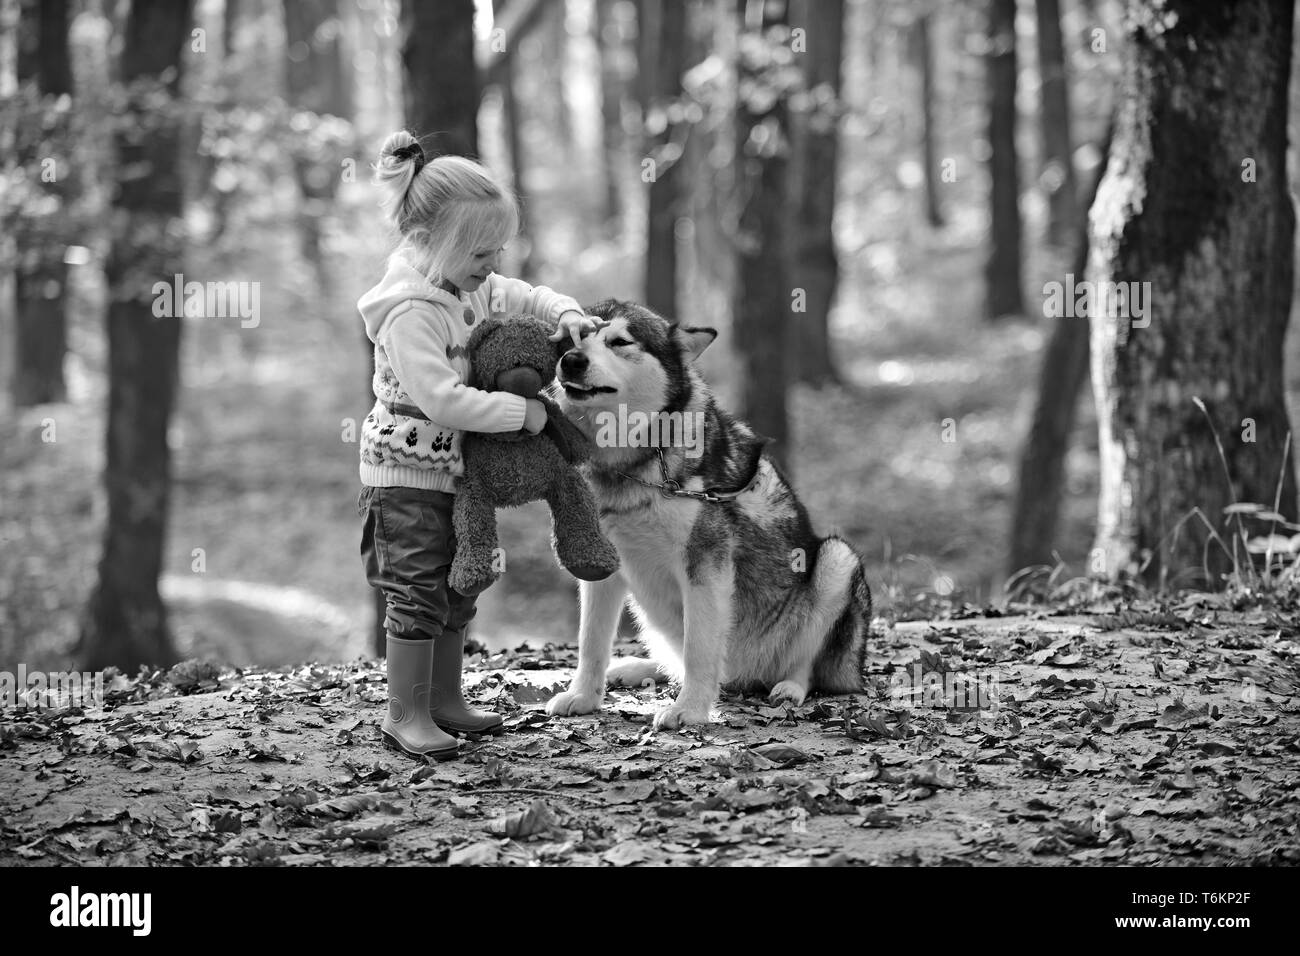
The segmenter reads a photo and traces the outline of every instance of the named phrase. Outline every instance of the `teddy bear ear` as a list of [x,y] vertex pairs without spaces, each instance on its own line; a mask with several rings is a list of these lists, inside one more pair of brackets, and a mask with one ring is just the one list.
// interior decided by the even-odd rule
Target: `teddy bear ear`
[[534,315],[526,315],[520,317],[519,321],[527,322],[543,340],[547,339],[551,333],[555,330],[555,324],[546,322],[546,321]]
[[490,317],[482,322],[474,329],[469,338],[467,348],[469,352],[475,351],[486,337],[502,327],[504,323],[499,319]]
[[470,359],[470,373],[466,384],[472,387],[482,388],[479,372],[479,362],[474,358],[479,350],[489,338],[505,326],[501,320],[494,318],[487,318],[471,332],[465,352]]

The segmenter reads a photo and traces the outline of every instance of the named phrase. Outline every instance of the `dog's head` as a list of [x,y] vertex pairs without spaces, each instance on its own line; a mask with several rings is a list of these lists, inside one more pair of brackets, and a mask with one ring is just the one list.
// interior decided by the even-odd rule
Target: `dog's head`
[[615,411],[621,405],[630,411],[671,411],[683,409],[692,392],[690,366],[718,335],[712,328],[685,328],[638,304],[607,299],[585,310],[602,321],[601,329],[582,338],[580,346],[570,347],[561,355],[555,371],[563,393],[561,404],[567,414],[585,415],[591,412]]

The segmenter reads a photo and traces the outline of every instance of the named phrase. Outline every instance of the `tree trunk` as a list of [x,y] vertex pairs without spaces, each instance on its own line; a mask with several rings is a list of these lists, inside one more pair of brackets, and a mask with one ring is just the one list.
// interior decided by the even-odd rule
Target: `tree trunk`
[[656,57],[658,40],[657,15],[660,0],[633,0],[636,16],[636,69],[632,91],[641,112],[643,122],[656,88]]
[[[1233,5],[1204,0],[1170,0],[1162,10],[1129,0],[1121,52],[1120,108],[1108,172],[1101,185],[1092,222],[1088,280],[1146,284],[1146,317],[1096,315],[1092,323],[1092,374],[1099,418],[1101,484],[1094,568],[1114,578],[1136,571],[1149,582],[1178,586],[1193,583],[1215,586],[1233,563],[1215,543],[1206,547],[1204,524],[1190,515],[1197,507],[1225,540],[1238,523],[1225,520],[1223,507],[1234,501],[1260,503],[1295,518],[1295,473],[1282,454],[1289,429],[1283,377],[1283,346],[1292,298],[1295,217],[1287,182],[1287,115],[1293,21],[1292,0],[1241,0]],[[1250,534],[1268,533],[1268,522],[1246,521]],[[1214,431],[1195,402],[1204,401]]]
[[[87,607],[77,654],[82,667],[95,670],[113,664],[130,674],[142,664],[167,665],[176,659],[157,586],[161,569],[171,481],[167,433],[177,393],[181,302],[165,316],[156,318],[153,285],[184,271],[177,232],[183,212],[179,164],[180,118],[159,108],[148,92],[131,96],[117,141],[118,158],[113,241],[105,273],[109,287],[108,338],[109,383],[105,479],[108,513],[98,581]],[[122,82],[162,82],[173,99],[177,94],[183,62],[181,50],[191,24],[191,0],[133,0],[128,16],[119,70]],[[150,136],[138,136],[136,131],[148,127]]]
[[[1065,480],[1065,463],[1078,408],[1080,392],[1088,378],[1090,333],[1087,316],[1055,317],[1042,359],[1036,403],[1029,432],[1020,459],[1018,489],[1012,523],[1009,569],[1012,574],[1026,567],[1051,563]],[[1094,178],[1076,226],[1077,242],[1070,274],[1077,279],[1085,274],[1089,252],[1087,211],[1094,202],[1101,177],[1105,174],[1113,133],[1109,128],[1101,148],[1103,160]]]
[[11,18],[16,17],[14,40],[15,68],[14,73],[19,83],[36,77],[40,68],[40,34],[38,25],[39,19],[39,0],[13,0],[13,8],[10,13]]
[[627,79],[626,61],[629,56],[622,33],[622,22],[615,12],[616,0],[594,0],[596,44],[599,55],[602,122],[602,149],[605,187],[604,218],[620,233],[623,213],[620,182],[625,175],[625,138],[622,115]]
[[567,93],[566,72],[570,57],[567,27],[567,0],[551,0],[545,4],[546,20],[538,35],[542,45],[544,67],[541,78],[544,88],[550,86],[548,99],[553,115],[556,144],[563,162],[572,163],[576,157],[574,123],[571,106]]
[[806,28],[807,50],[800,56],[810,100],[809,110],[791,117],[797,173],[793,178],[794,198],[798,205],[794,223],[794,265],[799,287],[805,291],[804,312],[795,309],[790,378],[819,387],[839,380],[831,358],[829,315],[840,272],[832,227],[836,198],[844,2],[840,0],[798,0],[792,6],[792,21]]
[[403,38],[402,44],[404,113],[408,127],[421,140],[428,155],[451,154],[478,157],[477,115],[480,98],[480,84],[474,57],[473,0],[402,0],[401,7]]
[[646,172],[643,166],[642,178],[649,176],[645,286],[645,303],[654,311],[671,318],[677,315],[677,281],[676,222],[683,212],[687,195],[683,175],[681,136],[675,135],[681,118],[675,124],[668,108],[682,94],[681,77],[685,69],[684,54],[687,40],[685,4],[671,0],[643,0],[638,11],[645,17],[638,26],[643,33],[654,38],[654,71],[647,92],[646,110],[643,116],[647,155],[653,163]]
[[36,73],[42,93],[55,95],[70,94],[72,90],[72,76],[68,37],[69,21],[68,0],[42,0],[39,4],[39,65]]
[[[15,276],[15,359],[12,392],[15,408],[65,400],[66,392],[62,365],[66,351],[66,289],[68,268],[64,263],[65,243],[63,239],[71,194],[69,155],[32,158],[32,168],[39,169],[42,158],[54,158],[54,181],[41,183],[41,189],[59,198],[57,211],[27,222]],[[43,97],[72,94],[72,79],[68,40],[68,0],[44,0],[22,4],[19,25],[19,81],[35,82]],[[70,113],[59,115],[60,129],[53,132],[52,142],[66,143]]]
[[237,36],[241,14],[241,0],[225,0],[223,15],[222,38],[222,48],[223,58],[227,60],[235,53],[237,44]]
[[[18,244],[13,235],[13,228],[0,229],[0,342],[10,342],[15,340],[17,320],[16,314],[15,277]],[[13,97],[17,84],[17,72],[20,8],[17,0],[0,0],[0,97]],[[12,410],[17,364],[13,349],[0,350],[0,416],[7,416]],[[0,111],[0,143],[14,144],[20,134],[18,117],[7,111]]]
[[[286,39],[286,91],[289,104],[294,110],[351,119],[353,112],[353,97],[350,81],[351,71],[344,68],[341,44],[341,25],[337,0],[284,0],[283,9]],[[330,270],[323,268],[323,221],[333,207],[339,183],[339,171],[305,152],[297,152],[294,159],[295,173],[302,197],[299,219],[299,231],[303,255],[317,270],[323,280],[329,280]]]
[[508,63],[515,59],[520,42],[540,24],[553,0],[514,0],[508,3],[493,0],[494,12],[494,32],[500,30],[506,42],[501,48],[490,48],[482,72],[484,86],[502,82],[502,72]]
[[283,5],[287,52],[286,61],[286,87],[292,108],[322,115],[331,115],[350,119],[354,112],[351,73],[344,65],[342,45],[342,29],[337,0],[285,0]]
[[[524,182],[526,165],[523,143],[522,119],[519,106],[520,102],[516,90],[517,58],[511,55],[502,58],[500,68],[495,75],[495,81],[501,93],[503,118],[510,157],[513,189],[522,209],[528,209],[527,196]],[[533,258],[533,247],[527,236],[528,231],[526,222],[521,219],[521,227],[515,242],[516,247],[526,250],[518,263],[519,275],[527,281],[531,278]],[[503,23],[503,15],[508,4],[501,0],[494,0],[494,22]],[[517,35],[513,42],[519,42]]]
[[[772,440],[769,451],[782,465],[789,462],[786,386],[788,379],[788,315],[792,304],[786,237],[791,220],[786,191],[788,187],[788,106],[783,96],[765,96],[760,91],[771,86],[771,76],[764,77],[765,61],[742,48],[739,60],[739,87],[751,94],[738,96],[736,112],[736,193],[740,206],[736,241],[737,273],[732,312],[743,413],[756,432]],[[761,3],[761,23],[745,23],[745,8],[750,0],[739,0],[742,29],[756,33],[786,24],[787,9],[783,2]]]
[[[22,17],[20,0],[0,0],[0,95],[7,96],[13,95],[18,73],[19,50],[22,44],[19,22]],[[5,135],[13,135],[6,128]]]
[[[735,186],[735,82],[730,69],[690,95],[703,101],[702,114],[685,141],[683,175],[688,185],[688,212],[693,224],[691,242],[678,250],[686,253],[678,263],[687,280],[681,283],[698,314],[726,313],[731,306],[737,260],[734,248]],[[720,63],[735,63],[738,34],[735,0],[710,0],[698,7],[688,21],[688,63],[698,64],[715,55]]]
[[1015,0],[990,0],[988,27],[987,79],[988,91],[988,137],[990,150],[991,196],[991,249],[985,267],[986,294],[985,317],[991,319],[1024,312],[1021,284],[1021,224],[1018,204],[1019,184],[1015,136],[1016,124],[1016,65]]
[[1043,143],[1043,168],[1039,178],[1049,198],[1048,242],[1055,246],[1062,246],[1076,223],[1076,186],[1072,158],[1071,116],[1067,75],[1060,24],[1059,0],[1036,0],[1038,58],[1041,80],[1041,128]]
[[914,26],[915,53],[921,80],[922,158],[926,217],[930,227],[939,228],[945,224],[938,193],[936,138],[934,128],[934,62],[930,29],[932,16],[928,11],[917,14]]

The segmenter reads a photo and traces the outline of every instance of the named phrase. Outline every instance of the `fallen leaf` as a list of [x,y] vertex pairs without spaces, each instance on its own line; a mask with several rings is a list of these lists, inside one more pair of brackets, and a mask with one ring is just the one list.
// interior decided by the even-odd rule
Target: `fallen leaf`
[[1249,778],[1244,778],[1236,782],[1236,788],[1239,793],[1248,800],[1255,801],[1262,799],[1264,792],[1264,787],[1257,779]]
[[959,783],[954,772],[936,760],[931,760],[918,765],[909,775],[909,779],[914,786],[951,789],[959,787]]
[[1053,835],[1045,835],[1029,841],[1027,848],[1032,855],[1062,854],[1069,852],[1069,846],[1060,837]]
[[770,743],[750,748],[750,752],[763,757],[782,767],[789,767],[815,759],[814,757],[796,747],[780,743]]
[[371,792],[346,795],[315,803],[305,807],[306,812],[313,814],[337,819],[350,816],[379,807],[381,800],[380,794]]
[[1123,733],[1131,730],[1150,729],[1156,727],[1156,718],[1142,718],[1121,723],[1118,728],[1117,733]]
[[732,781],[719,790],[714,799],[722,805],[739,810],[755,810],[785,802],[791,796],[777,788],[754,787],[743,791],[736,782]]
[[1206,741],[1199,744],[1199,749],[1203,752],[1211,756],[1216,756],[1233,755],[1237,753],[1237,746],[1221,741]]
[[1104,768],[1094,754],[1081,754],[1064,764],[1063,769],[1070,772],[1079,773],[1092,773],[1101,772]]
[[562,829],[559,821],[544,800],[537,799],[525,810],[496,818],[487,823],[487,830],[494,834],[520,840],[542,834],[548,834]]
[[1167,707],[1160,715],[1156,722],[1155,726],[1168,729],[1181,730],[1210,725],[1209,704],[1204,704],[1199,708],[1189,708],[1180,700]]
[[616,844],[602,855],[602,860],[615,866],[629,866],[650,861],[656,857],[651,849],[641,842],[626,841]]
[[461,847],[450,852],[447,859],[447,866],[489,866],[494,865],[498,862],[500,855],[499,847],[493,842],[487,841],[480,841]]
[[242,828],[242,819],[239,811],[229,810],[211,812],[209,818],[214,832],[221,833],[239,833]]
[[1067,668],[1079,666],[1084,662],[1083,656],[1077,653],[1070,653],[1058,652],[1047,659],[1044,663],[1048,666]]
[[1044,773],[1059,773],[1063,768],[1063,761],[1056,757],[1045,753],[1037,749],[1033,749],[1028,755],[1022,758],[1022,765],[1029,769]]
[[635,803],[649,799],[653,794],[657,785],[651,780],[639,780],[616,785],[600,792],[598,796],[608,805]]
[[399,824],[382,817],[372,817],[359,820],[330,825],[322,832],[325,839],[338,840],[349,839],[361,845],[374,847],[385,844],[399,828]]
[[859,826],[865,828],[887,828],[897,826],[903,821],[903,817],[893,813],[879,804],[859,811],[860,819]]

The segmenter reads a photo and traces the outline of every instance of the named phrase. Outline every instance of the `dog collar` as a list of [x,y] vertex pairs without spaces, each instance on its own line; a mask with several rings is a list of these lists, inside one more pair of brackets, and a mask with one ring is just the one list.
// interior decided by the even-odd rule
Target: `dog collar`
[[661,448],[655,448],[659,463],[663,481],[657,484],[622,472],[614,472],[623,477],[649,487],[657,488],[665,498],[687,497],[710,502],[722,502],[732,500],[752,489],[757,482],[760,473],[761,457],[755,467],[754,473],[743,487],[732,491],[720,491],[716,489],[707,489],[696,491],[682,488],[681,483],[671,477]]

